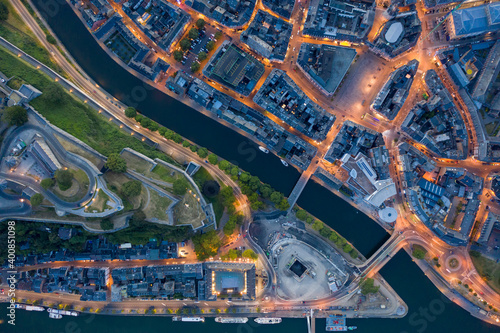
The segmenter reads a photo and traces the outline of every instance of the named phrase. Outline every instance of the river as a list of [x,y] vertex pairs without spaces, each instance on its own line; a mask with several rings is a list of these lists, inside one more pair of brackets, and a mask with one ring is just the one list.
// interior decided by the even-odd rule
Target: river
[[[45,8],[52,8],[46,20],[70,53],[91,78],[115,97],[125,102],[132,101],[143,114],[245,169],[284,193],[288,194],[298,178],[298,172],[292,168],[284,168],[275,156],[262,154],[255,149],[256,145],[243,136],[160,92],[149,88],[145,98],[131,98],[135,91],[146,85],[113,61],[99,46],[67,4],[50,0],[35,0],[35,4],[42,13]],[[433,332],[492,332],[495,328],[473,317],[461,308],[445,299],[404,251],[400,251],[381,271],[382,275],[409,306],[409,313],[404,319],[350,319],[347,324],[359,326],[357,332],[401,332]],[[83,315],[77,318],[49,319],[47,313],[28,313],[19,309],[16,314],[16,327],[6,324],[6,306],[0,306],[0,318],[5,321],[0,326],[0,332],[72,333],[87,332],[97,333],[130,332],[180,332],[233,333],[272,332],[281,333],[306,332],[306,319],[285,319],[282,324],[275,326],[257,326],[250,322],[244,325],[227,325],[217,324],[210,318],[204,324],[172,323],[170,318],[160,317],[125,317],[97,315]],[[299,204],[331,226],[352,243],[365,255],[371,254],[387,237],[385,231],[369,218],[332,193],[315,182],[309,182],[299,200]],[[317,320],[317,333],[324,330],[325,320]]]

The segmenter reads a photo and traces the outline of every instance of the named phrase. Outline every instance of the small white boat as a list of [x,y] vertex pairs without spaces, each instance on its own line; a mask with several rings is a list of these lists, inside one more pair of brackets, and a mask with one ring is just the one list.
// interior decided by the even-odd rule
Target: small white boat
[[287,167],[289,165],[285,160],[281,159],[280,159],[282,164]]
[[216,317],[215,320],[215,322],[220,323],[246,323],[248,320],[248,318],[244,317]]
[[62,317],[62,315],[60,314],[55,313],[51,312],[49,314],[49,318],[56,319],[61,319]]
[[280,318],[276,318],[258,317],[260,318],[255,318],[254,321],[259,324],[278,324],[282,322],[282,319]]
[[268,154],[269,152],[269,150],[261,146],[259,146],[259,150],[260,150],[265,153]]

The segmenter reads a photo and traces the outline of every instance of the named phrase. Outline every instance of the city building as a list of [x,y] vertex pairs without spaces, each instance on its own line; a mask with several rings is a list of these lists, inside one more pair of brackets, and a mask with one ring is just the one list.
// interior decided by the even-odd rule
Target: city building
[[314,146],[287,131],[281,126],[262,114],[248,107],[241,102],[215,89],[206,83],[196,78],[190,81],[186,95],[197,103],[215,114],[221,119],[251,135],[264,144],[268,149],[285,158],[293,164],[304,170],[308,167],[317,150]]
[[494,229],[500,230],[500,216],[491,212],[487,212],[487,216],[484,223],[483,224],[480,233],[480,235],[477,242],[482,245],[487,245],[490,239],[491,234]]
[[335,120],[335,116],[328,113],[322,108],[311,100],[284,71],[277,69],[273,69],[253,99],[257,104],[276,116],[289,125],[316,141],[323,141],[326,137]]
[[39,293],[61,293],[80,294],[80,301],[106,301],[107,295],[107,283],[109,279],[109,268],[87,268],[68,266],[63,267],[42,269],[20,272],[17,281],[17,287],[21,290],[30,290]]
[[302,43],[299,54],[297,57],[297,65],[304,73],[309,80],[323,93],[328,96],[332,96],[340,85],[356,56],[356,50],[351,48],[323,44],[319,45],[316,44]]
[[295,5],[295,0],[263,0],[262,2],[264,6],[268,8],[280,16],[286,19],[290,19]]
[[456,108],[452,98],[450,94],[435,71],[430,69],[425,75],[425,80],[429,93],[428,99],[418,102],[408,114],[400,128],[409,135],[416,141],[424,145],[439,156],[454,159],[464,159],[467,155],[469,142],[467,130],[463,118]]
[[56,171],[62,168],[61,164],[53,153],[49,146],[48,146],[43,138],[37,134],[35,138],[30,145],[28,149],[35,158],[38,163],[47,171],[49,175],[53,177]]
[[417,72],[419,63],[416,59],[411,61],[392,72],[390,76],[378,94],[370,107],[371,109],[389,120],[393,120],[397,115],[404,104],[407,98],[415,76]]
[[130,0],[122,4],[123,10],[149,38],[155,42],[161,48],[168,51],[177,39],[183,34],[191,17],[182,9],[164,0]]
[[215,54],[210,60],[203,70],[203,74],[212,79],[230,88],[243,95],[248,96],[254,88],[258,81],[264,73],[265,69],[263,65],[256,59],[233,44],[224,41]]
[[249,26],[240,36],[241,41],[249,46],[250,48],[263,57],[271,61],[283,62],[287,52],[293,26],[285,21],[261,10],[259,10]]
[[346,1],[326,0],[311,0],[304,27],[303,34],[315,37],[349,41],[352,42],[358,42],[364,40],[371,28],[373,24],[375,16],[375,1],[363,0]]
[[250,20],[256,4],[256,0],[225,0],[221,1],[205,0],[186,0],[185,4],[204,15],[230,28],[241,28]]
[[223,298],[249,300],[255,300],[255,264],[245,263],[216,262],[203,263],[158,265],[124,268],[116,268],[112,270],[111,275],[113,279],[112,297],[115,302],[132,297],[146,297],[154,299],[191,299],[211,301]]
[[245,263],[205,262],[206,281],[205,294],[206,300],[215,300],[223,298],[250,300],[255,300],[256,295],[255,290],[256,285],[255,284],[255,264]]
[[329,149],[325,155],[325,160],[333,163],[342,158],[347,154],[354,156],[358,155],[360,152],[368,156],[368,150],[374,147],[384,145],[383,137],[377,132],[348,120],[344,122],[342,127],[332,143]]
[[478,6],[474,6],[466,8],[463,8],[453,11],[447,22],[448,31],[451,39],[463,38],[486,34],[499,29],[500,27],[500,2],[492,2],[494,3],[489,3]]
[[458,3],[461,1],[453,0],[424,0],[424,4],[426,8],[440,8],[451,4]]
[[366,155],[360,152],[354,157],[347,152],[341,160],[341,167],[347,171],[349,175],[348,179],[345,183],[348,187],[370,204],[375,207],[380,207],[387,200],[396,194],[396,186],[390,177],[383,179],[379,178],[378,173],[371,167],[370,160]]
[[[452,168],[438,167],[431,171],[426,171],[422,169],[417,169],[418,178],[409,180],[405,177],[407,188],[405,192],[408,203],[412,212],[439,237],[449,244],[454,246],[467,244],[473,227],[480,202],[478,196],[482,193],[483,181],[481,177],[472,174],[462,168]],[[406,150],[400,150],[400,157]],[[409,173],[404,168],[403,173]]]
[[7,106],[21,105],[29,103],[32,100],[42,94],[39,90],[28,84],[22,84],[19,90],[12,90],[7,98]]
[[394,58],[413,48],[417,43],[422,30],[421,23],[417,11],[406,11],[398,14],[393,18],[386,22],[373,42],[370,46],[373,51],[385,59],[389,60]]

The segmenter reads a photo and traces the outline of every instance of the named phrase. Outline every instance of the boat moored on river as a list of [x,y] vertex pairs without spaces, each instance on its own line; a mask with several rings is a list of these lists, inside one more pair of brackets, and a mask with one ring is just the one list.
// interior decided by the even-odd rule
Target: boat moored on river
[[215,320],[215,322],[220,323],[247,323],[248,319],[249,318],[243,317],[216,317]]
[[259,324],[278,324],[282,322],[282,318],[274,318],[262,317],[258,317],[260,318],[255,318],[254,321]]

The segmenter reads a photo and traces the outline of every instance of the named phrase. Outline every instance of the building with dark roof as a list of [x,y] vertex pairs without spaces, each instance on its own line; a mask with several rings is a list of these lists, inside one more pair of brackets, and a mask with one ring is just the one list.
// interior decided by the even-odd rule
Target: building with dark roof
[[249,46],[253,50],[265,58],[271,61],[283,62],[287,52],[293,25],[266,12],[259,10],[249,26],[240,36],[241,41]]
[[416,59],[411,61],[391,73],[391,74],[387,81],[377,95],[370,107],[374,111],[380,114],[390,120],[394,119],[404,104],[408,95],[415,76],[417,72],[419,63]]
[[500,1],[492,3],[466,8],[459,9],[452,12],[452,14],[448,19],[448,24],[450,35],[452,39],[469,37],[488,33],[500,29]]
[[399,14],[390,20],[386,22],[375,39],[373,43],[370,43],[371,50],[377,54],[388,60],[392,59],[413,48],[417,42],[422,30],[421,23],[417,11],[407,11]]
[[328,96],[332,96],[340,85],[355,58],[357,53],[355,49],[345,47],[322,44],[321,45],[305,43],[302,43],[299,54],[297,58],[297,65],[305,74],[308,79],[323,93]]
[[208,77],[246,96],[249,95],[265,71],[264,65],[256,59],[233,44],[225,42],[221,46],[202,71]]
[[232,28],[237,28],[242,27],[250,20],[256,4],[256,0],[226,0],[222,1],[202,0],[186,0],[185,4],[204,15],[215,20],[223,25]]
[[247,300],[255,300],[256,293],[255,288],[255,264],[243,263],[211,262],[205,263],[206,277],[206,284],[205,296],[207,300],[217,300],[217,298],[235,298]]
[[295,3],[295,0],[263,0],[262,3],[263,5],[280,16],[285,18],[286,19],[290,19],[293,12],[294,7]]
[[29,151],[32,153],[35,158],[41,165],[51,176],[54,176],[55,172],[62,167],[58,160],[50,148],[41,137],[34,140],[29,147]]
[[373,24],[375,16],[375,1],[352,0],[348,1],[324,0],[312,0],[309,4],[309,8],[304,26],[303,34],[316,37],[357,42],[364,40],[371,28]]

